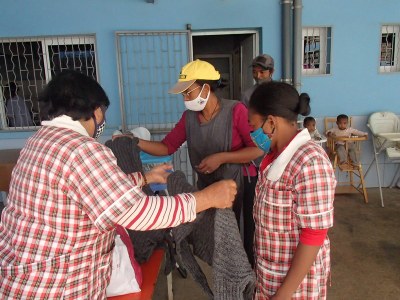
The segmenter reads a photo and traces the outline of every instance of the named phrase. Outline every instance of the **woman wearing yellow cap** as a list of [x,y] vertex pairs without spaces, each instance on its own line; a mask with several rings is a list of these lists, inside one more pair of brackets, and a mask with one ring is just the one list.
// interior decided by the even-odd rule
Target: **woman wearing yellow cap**
[[[226,178],[235,179],[239,187],[238,191],[239,196],[243,187],[243,177],[242,168],[246,163],[251,176],[257,175],[255,166],[247,164],[264,153],[253,144],[250,135],[250,127],[248,123],[247,109],[242,103],[232,100],[221,99],[214,93],[220,84],[220,73],[209,63],[199,59],[189,63],[182,68],[178,81],[168,93],[182,94],[186,110],[174,128],[161,142],[140,140],[139,145],[142,150],[151,154],[160,156],[169,155],[177,151],[182,144],[187,141],[189,155],[191,163],[197,172],[198,178],[197,186],[201,189],[216,181]],[[238,196],[235,202],[233,206],[237,220],[239,220],[241,207],[241,197]]]

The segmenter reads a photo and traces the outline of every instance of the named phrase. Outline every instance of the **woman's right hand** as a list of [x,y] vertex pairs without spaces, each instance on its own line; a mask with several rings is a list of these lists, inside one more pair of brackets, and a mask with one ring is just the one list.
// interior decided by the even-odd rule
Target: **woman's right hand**
[[212,184],[200,191],[194,193],[197,201],[197,207],[196,211],[199,212],[207,209],[212,207],[217,208],[227,208],[232,206],[234,200],[237,193],[237,186],[235,181],[230,179],[226,180],[222,180]]

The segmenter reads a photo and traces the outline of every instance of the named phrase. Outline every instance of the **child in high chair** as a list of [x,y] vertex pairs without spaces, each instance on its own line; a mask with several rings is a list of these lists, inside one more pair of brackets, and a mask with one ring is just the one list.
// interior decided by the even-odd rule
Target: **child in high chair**
[[[354,136],[365,137],[369,134],[366,132],[360,131],[351,127],[348,127],[349,119],[348,115],[341,114],[337,116],[337,122],[336,120],[337,127],[329,129],[326,133],[327,136],[348,137]],[[353,165],[358,166],[359,162],[358,154],[355,148],[355,144],[351,142],[347,142],[348,144],[347,146],[348,154],[345,147],[346,141],[336,141],[335,146],[338,155],[339,161],[339,166],[346,165],[348,161],[348,157],[350,157],[350,161]]]
[[304,118],[303,123],[303,127],[308,129],[308,131],[312,139],[313,139],[317,141],[323,140],[321,135],[316,128],[316,121],[313,117],[309,116],[309,117]]

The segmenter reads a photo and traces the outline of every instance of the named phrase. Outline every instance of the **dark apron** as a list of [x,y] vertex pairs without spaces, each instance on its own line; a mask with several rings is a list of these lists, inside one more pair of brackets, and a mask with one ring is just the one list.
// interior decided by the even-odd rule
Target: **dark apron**
[[[199,165],[202,160],[209,155],[221,152],[230,152],[232,144],[233,112],[234,106],[239,103],[238,101],[222,99],[220,100],[220,109],[217,115],[211,120],[201,124],[198,118],[198,112],[191,111],[187,111],[186,118],[186,132],[189,156],[192,167],[195,169],[198,176],[197,187],[202,189],[222,179],[232,179],[237,183],[238,189],[238,194],[235,201],[236,205],[240,205],[239,214],[240,215],[243,181],[242,164],[223,164],[211,174],[206,174],[198,173],[195,167]],[[234,206],[235,214],[237,213]]]

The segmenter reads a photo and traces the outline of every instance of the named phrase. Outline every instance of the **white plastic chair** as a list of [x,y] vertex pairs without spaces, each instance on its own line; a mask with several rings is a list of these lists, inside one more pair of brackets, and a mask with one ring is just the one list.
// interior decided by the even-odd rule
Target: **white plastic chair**
[[[372,133],[372,137],[374,152],[374,157],[365,174],[366,177],[374,161],[376,165],[382,208],[384,204],[382,192],[382,184],[378,156],[383,153],[386,153],[386,156],[389,162],[394,163],[400,163],[400,151],[399,147],[400,143],[400,121],[396,114],[389,112],[376,112],[370,115],[367,126],[368,126]],[[393,187],[400,170],[400,164],[397,168],[395,175],[390,186]]]

